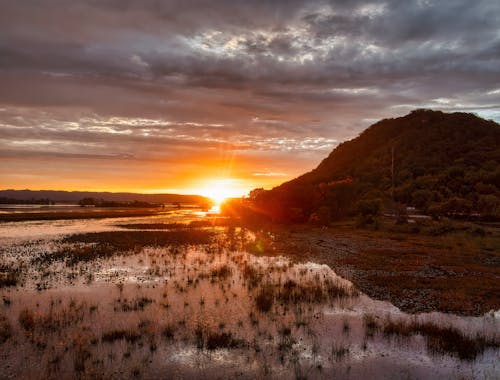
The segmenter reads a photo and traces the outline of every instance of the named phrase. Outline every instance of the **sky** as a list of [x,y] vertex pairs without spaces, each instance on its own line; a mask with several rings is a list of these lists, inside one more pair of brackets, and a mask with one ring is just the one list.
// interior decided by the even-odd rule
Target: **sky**
[[0,188],[193,193],[220,191],[239,196],[256,187],[270,188],[314,168],[340,142],[353,138],[379,119],[401,116],[416,108],[471,112],[500,122],[500,4],[499,0],[401,1],[352,1],[160,0],[0,0]]

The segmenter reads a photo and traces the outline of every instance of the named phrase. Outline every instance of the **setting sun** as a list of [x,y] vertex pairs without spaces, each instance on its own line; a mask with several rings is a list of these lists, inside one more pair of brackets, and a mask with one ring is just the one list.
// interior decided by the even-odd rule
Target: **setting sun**
[[238,181],[234,179],[215,179],[209,181],[203,186],[198,189],[196,189],[196,193],[210,198],[218,205],[228,198],[235,197],[241,197],[247,192],[239,186]]

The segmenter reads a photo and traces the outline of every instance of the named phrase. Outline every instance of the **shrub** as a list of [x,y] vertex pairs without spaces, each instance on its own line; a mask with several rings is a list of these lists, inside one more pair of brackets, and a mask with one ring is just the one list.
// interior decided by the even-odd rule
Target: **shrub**
[[331,217],[329,208],[325,206],[319,208],[309,216],[309,223],[313,224],[314,225],[321,225],[319,226],[329,225]]
[[357,203],[357,220],[356,222],[357,226],[362,227],[368,225],[377,225],[378,220],[377,219],[381,212],[381,201],[378,199],[374,199],[370,200],[362,200]]

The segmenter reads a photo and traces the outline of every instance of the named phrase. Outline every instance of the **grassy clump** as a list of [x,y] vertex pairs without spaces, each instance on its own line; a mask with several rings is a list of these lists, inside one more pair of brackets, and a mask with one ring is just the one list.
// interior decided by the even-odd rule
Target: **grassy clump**
[[141,338],[141,334],[138,332],[130,330],[119,329],[113,330],[103,333],[101,337],[102,342],[112,343],[119,340],[125,340],[130,343],[134,343]]
[[140,297],[129,301],[128,299],[119,300],[118,304],[119,305],[114,307],[115,311],[120,310],[124,312],[139,311],[146,309],[144,308],[154,302],[153,299],[145,297]]
[[293,280],[287,280],[282,285],[276,284],[267,284],[260,286],[257,290],[255,298],[255,304],[257,309],[262,312],[266,312],[270,311],[273,305],[274,301],[278,301],[283,304],[289,304],[296,305],[300,303],[323,303],[331,300],[335,298],[339,298],[353,296],[357,296],[357,291],[349,288],[331,280],[328,279],[323,281],[319,280],[315,281],[301,281],[297,282]]
[[333,298],[340,298],[352,295],[347,288],[330,280],[321,283],[311,281],[303,283],[298,283],[292,280],[287,280],[281,288],[277,298],[281,301],[295,304],[300,302],[317,303],[322,303]]
[[30,309],[24,309],[20,311],[18,318],[19,323],[24,330],[28,332],[40,331],[49,332],[56,332],[63,328],[79,323],[84,320],[86,307],[82,304],[77,304],[72,301],[66,306],[51,307],[46,313],[35,312]]
[[35,327],[35,315],[32,310],[27,309],[23,309],[20,313],[18,319],[19,322],[23,329],[27,331],[33,331]]
[[232,272],[230,267],[226,264],[225,264],[211,270],[210,274],[212,278],[225,279],[226,279],[230,276]]
[[263,275],[258,269],[251,265],[245,262],[242,269],[242,274],[245,281],[249,289],[255,288],[260,282],[263,276]]
[[296,339],[292,336],[292,332],[290,327],[285,326],[279,330],[279,340],[277,348],[279,352],[279,357],[281,362],[284,363],[285,355],[293,349],[293,345],[297,343]]
[[261,287],[258,292],[255,298],[255,304],[258,310],[262,312],[266,312],[270,311],[273,305],[275,297],[275,288],[270,285],[266,285]]
[[176,329],[174,325],[169,324],[164,327],[161,333],[164,338],[168,340],[170,340],[174,339],[175,331]]
[[8,320],[4,315],[0,315],[0,344],[1,344],[8,340],[12,335],[12,328]]
[[16,286],[19,282],[19,272],[17,269],[4,265],[0,265],[0,288]]
[[365,330],[365,334],[370,337],[374,335],[379,329],[379,325],[375,317],[371,315],[367,314],[366,313],[363,317],[363,323]]
[[387,320],[384,325],[383,327],[383,331],[384,335],[389,336],[393,335],[406,337],[412,335],[413,331],[410,327],[412,325],[402,322],[404,321],[399,321]]
[[336,344],[332,344],[331,354],[331,358],[333,361],[333,359],[340,362],[341,361],[350,353],[350,349],[349,348],[342,345]]
[[231,332],[224,332],[220,333],[212,332],[208,334],[206,341],[206,347],[208,350],[223,349],[227,349],[242,348],[246,346],[246,344],[243,340],[234,338]]
[[489,348],[496,348],[500,347],[500,342],[493,339],[484,337],[479,335],[472,337],[465,335],[457,329],[452,327],[442,327],[430,322],[426,323],[412,323],[408,328],[412,334],[419,334],[426,337],[427,347],[431,352],[441,354],[451,354],[458,357],[463,360],[467,360],[472,361],[480,354]]
[[487,349],[500,347],[500,341],[494,338],[477,335],[471,336],[465,334],[456,328],[449,326],[440,326],[432,322],[421,322],[413,321],[411,322],[387,320],[380,324],[371,316],[365,316],[373,331],[381,330],[385,336],[400,336],[407,337],[413,335],[420,335],[425,337],[428,350],[432,353],[441,355],[446,354],[455,356],[463,360],[471,361],[481,354]]
[[231,332],[218,332],[210,331],[205,327],[198,325],[195,330],[195,335],[196,345],[198,349],[216,350],[217,349],[228,349],[243,348],[248,346],[248,343],[241,339],[235,338]]

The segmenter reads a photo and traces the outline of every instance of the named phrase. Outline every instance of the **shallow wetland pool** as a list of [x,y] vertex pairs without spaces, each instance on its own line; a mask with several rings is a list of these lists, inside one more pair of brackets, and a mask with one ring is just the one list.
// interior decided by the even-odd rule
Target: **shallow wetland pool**
[[480,317],[463,317],[440,313],[408,315],[389,303],[371,299],[326,266],[310,262],[298,262],[286,257],[258,254],[254,242],[256,232],[220,223],[192,222],[204,217],[190,210],[157,217],[8,223],[0,224],[0,378],[145,378],[149,379],[232,378],[308,379],[331,378],[494,379],[499,377],[500,312],[492,312]]

